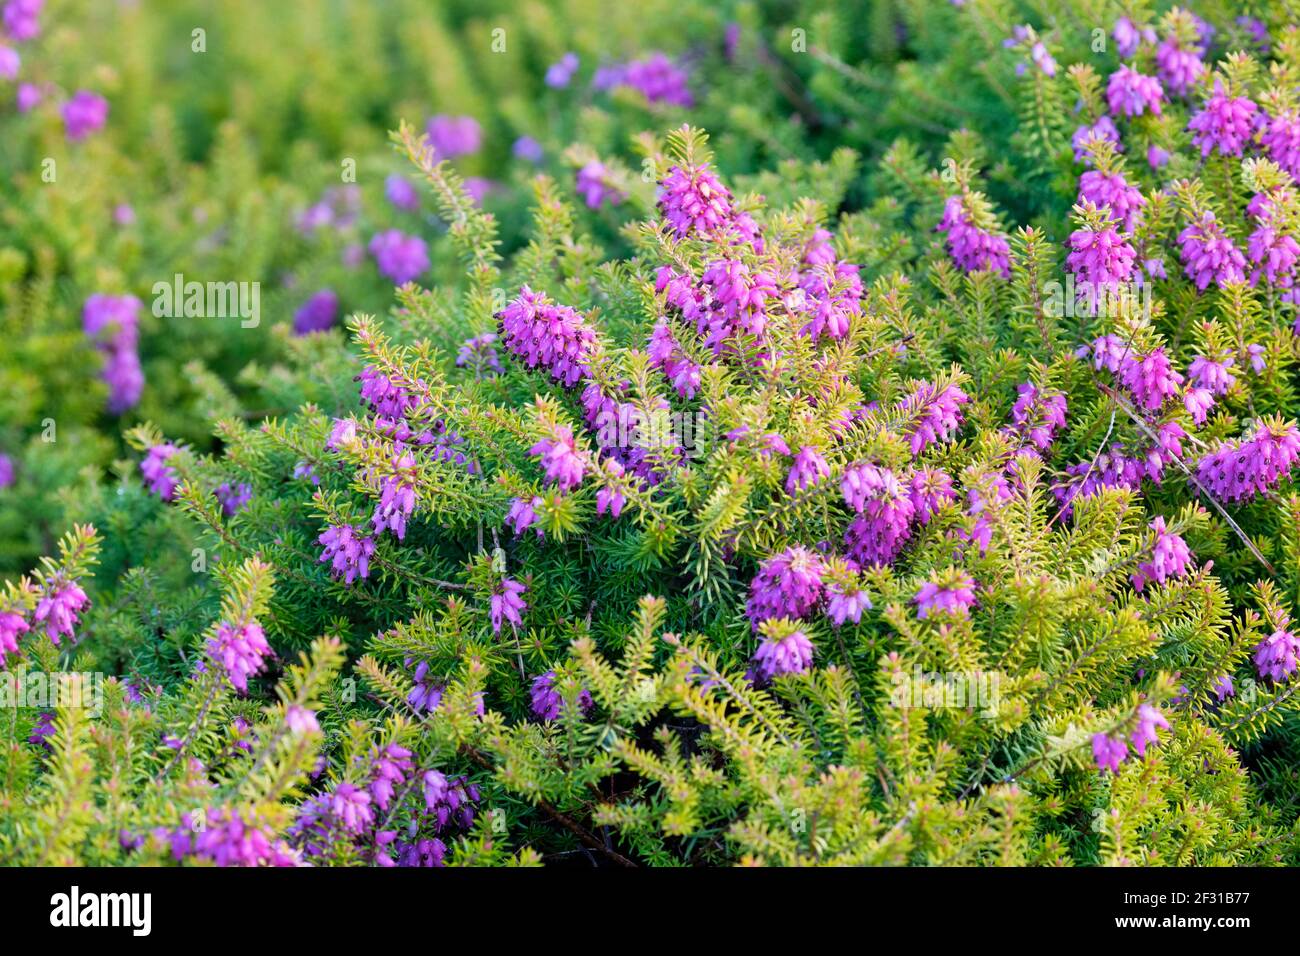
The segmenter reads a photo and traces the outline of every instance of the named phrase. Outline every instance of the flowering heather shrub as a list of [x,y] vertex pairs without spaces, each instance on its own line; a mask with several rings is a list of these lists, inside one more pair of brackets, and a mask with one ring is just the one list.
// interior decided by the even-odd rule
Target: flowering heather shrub
[[[41,402],[19,405],[2,434],[27,436],[6,481],[75,529],[55,548],[33,535],[0,597],[0,676],[91,667],[106,675],[101,708],[14,708],[1,754],[0,859],[29,863],[442,866],[551,863],[579,850],[604,864],[1110,864],[1253,865],[1297,862],[1294,603],[1300,595],[1300,428],[1295,424],[1298,32],[1270,13],[1260,34],[1225,21],[1211,36],[1188,11],[1115,11],[1101,51],[1052,24],[1001,23],[986,3],[909,5],[870,51],[828,11],[813,17],[808,54],[787,64],[769,48],[772,25],[746,5],[733,30],[697,11],[713,51],[588,50],[557,36],[529,51],[530,90],[556,108],[555,126],[527,123],[527,109],[441,100],[399,127],[363,184],[277,185],[256,203],[228,182],[202,228],[181,230],[182,262],[222,262],[227,233],[245,219],[259,249],[249,275],[294,274],[266,315],[276,334],[245,344],[233,329],[170,336],[144,299],[152,266],[118,243],[107,279],[77,257],[64,323],[90,367],[68,371],[90,394],[65,400],[96,446],[51,465],[35,436]],[[339,144],[335,120],[401,93],[372,75],[339,104],[310,103],[298,142],[280,105],[241,121],[275,141]],[[288,161],[258,155],[251,133],[228,129],[209,144],[212,181]],[[36,293],[54,274],[37,248],[22,250],[4,301]],[[82,103],[72,149],[112,149],[117,101],[98,125]],[[147,190],[133,202],[157,230],[179,214]],[[56,360],[48,359],[16,380],[54,393]],[[907,68],[862,71],[908,53]]]

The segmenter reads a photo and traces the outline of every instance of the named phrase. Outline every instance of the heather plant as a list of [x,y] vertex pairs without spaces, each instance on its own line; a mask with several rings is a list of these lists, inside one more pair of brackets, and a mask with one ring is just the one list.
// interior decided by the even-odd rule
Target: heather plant
[[[55,489],[67,488],[87,466],[103,473],[122,457],[121,433],[147,419],[197,447],[212,449],[209,421],[228,414],[284,412],[315,396],[308,379],[271,382],[294,337],[339,328],[345,312],[382,300],[393,286],[414,279],[456,282],[458,264],[435,239],[448,228],[386,148],[387,132],[403,116],[415,118],[505,225],[508,249],[519,245],[527,201],[526,177],[540,164],[573,182],[580,164],[565,152],[575,140],[610,154],[655,114],[693,100],[664,86],[664,75],[684,89],[688,79],[679,38],[665,51],[642,47],[675,36],[683,18],[651,9],[660,26],[647,32],[639,15],[610,19],[593,3],[534,19],[507,16],[510,6],[444,9],[414,0],[379,4],[143,4],[13,0],[11,22],[0,31],[0,118],[9,146],[0,164],[17,189],[6,194],[0,234],[0,308],[7,343],[0,380],[0,567],[11,574],[28,570],[68,523]],[[545,84],[546,67],[566,56],[565,37],[578,31],[582,70],[565,89]],[[723,44],[720,14],[697,12],[684,25]],[[597,67],[620,68],[643,59],[662,66],[629,70],[593,87]],[[540,95],[561,121],[547,122],[531,109]],[[610,178],[631,179],[633,171],[609,158]],[[574,25],[603,21],[599,40]],[[494,16],[510,24],[499,43],[493,32]],[[318,342],[318,362],[335,350]]]
[[[400,213],[428,207],[447,234],[430,242],[411,221],[375,218],[372,197],[331,191],[291,225],[327,244],[365,238],[369,284],[304,298],[295,322],[309,334],[347,312],[346,332],[279,336],[272,364],[251,363],[232,389],[218,363],[191,366],[211,430],[151,413],[149,375],[110,480],[86,469],[69,481],[59,514],[77,527],[32,573],[6,586],[0,616],[6,716],[0,858],[11,862],[326,865],[1292,864],[1295,860],[1294,701],[1299,433],[1294,418],[1296,172],[1291,140],[1297,34],[1267,10],[1257,29],[1222,16],[1118,8],[1089,59],[1062,28],[1012,23],[997,4],[899,8],[914,33],[868,43],[829,11],[811,20],[812,66],[783,67],[755,7],[743,6],[722,55],[786,80],[719,114],[717,139],[676,120],[687,110],[709,117],[729,79],[709,88],[680,60],[646,50],[600,66],[590,87],[608,108],[581,110],[562,159],[527,179],[528,223],[473,181],[486,126],[457,112],[398,128],[381,201]],[[906,90],[958,68],[943,26],[997,46],[979,75],[1006,95],[969,84],[988,121],[959,130],[851,102],[834,84],[877,82],[844,59],[851,48],[881,64],[914,50],[877,89]],[[113,404],[135,395],[145,312],[124,293],[100,289],[81,317]],[[558,97],[586,76],[583,52],[560,50],[536,76]],[[795,100],[807,130],[763,125],[764,96]],[[70,703],[50,691],[77,673],[98,676],[99,695]],[[827,101],[863,125],[836,133],[816,117]],[[80,104],[76,123],[95,126],[94,103]]]

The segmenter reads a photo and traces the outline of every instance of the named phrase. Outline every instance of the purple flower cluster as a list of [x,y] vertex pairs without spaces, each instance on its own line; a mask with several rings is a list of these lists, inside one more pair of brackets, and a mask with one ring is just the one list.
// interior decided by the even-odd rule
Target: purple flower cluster
[[613,206],[620,205],[627,196],[612,183],[610,171],[599,160],[592,160],[580,167],[575,174],[575,190],[589,208],[597,209],[606,204]]
[[252,499],[252,487],[247,483],[235,483],[223,482],[214,490],[214,494],[220,503],[224,514],[228,517],[232,517]]
[[465,340],[459,348],[455,361],[457,367],[470,369],[478,380],[501,374],[503,370],[495,346],[497,336],[493,333],[484,333]]
[[1132,58],[1143,44],[1154,45],[1157,38],[1154,29],[1147,27],[1138,27],[1128,16],[1121,16],[1115,23],[1112,34],[1118,55],[1124,59]]
[[504,347],[531,368],[541,368],[550,373],[553,380],[571,388],[590,374],[589,361],[597,336],[581,315],[571,308],[554,304],[542,293],[535,293],[526,285],[521,288],[519,296],[497,314]]
[[688,359],[682,351],[667,322],[660,322],[653,328],[647,351],[653,365],[663,371],[679,396],[688,399],[693,398],[699,390],[701,379],[701,367]]
[[1196,467],[1198,480],[1216,497],[1229,501],[1246,500],[1265,493],[1289,475],[1300,455],[1300,434],[1295,425],[1261,421],[1248,439],[1225,442],[1200,460]]
[[293,328],[295,334],[300,336],[327,330],[335,326],[338,320],[339,304],[338,296],[331,289],[322,289],[313,294],[295,313]]
[[[407,781],[414,769],[410,751],[393,742],[382,747],[372,747],[367,762],[355,761],[355,773],[366,782],[360,785],[349,781],[340,782],[333,790],[320,793],[305,802],[289,832],[292,840],[309,857],[321,858],[327,856],[334,843],[350,844],[375,865],[386,867],[396,865],[389,849],[398,838],[395,830],[376,830],[379,822],[376,811],[387,811],[398,786]],[[438,864],[445,849],[439,843]],[[413,833],[418,830],[419,822],[412,820]]]
[[1040,451],[1045,451],[1051,444],[1057,433],[1066,427],[1067,403],[1065,395],[1060,393],[1045,393],[1032,383],[1026,382],[1018,386],[1018,397],[1012,409],[1012,424],[1004,429],[1005,433],[1015,437]]
[[1146,450],[1130,455],[1122,444],[1112,443],[1108,450],[1098,453],[1093,460],[1076,463],[1066,468],[1067,479],[1052,489],[1064,513],[1069,514],[1071,502],[1077,497],[1090,497],[1104,488],[1137,489],[1144,477],[1159,483],[1165,467],[1176,458],[1182,458],[1181,439],[1187,436],[1177,422],[1166,422],[1156,428],[1157,443]]
[[793,457],[793,461],[785,485],[786,493],[792,496],[817,484],[831,472],[825,459],[815,447],[804,445]]
[[16,42],[25,42],[38,36],[40,31],[39,19],[45,0],[8,0],[3,9],[3,22],[4,34],[10,39]]
[[545,82],[547,86],[556,89],[561,89],[568,86],[580,65],[578,56],[572,52],[567,52],[561,59],[549,67],[545,75]]
[[782,636],[774,632],[769,634],[760,642],[753,659],[755,676],[761,684],[781,675],[804,672],[811,666],[816,649],[808,637],[802,630],[794,630]]
[[[543,505],[543,499],[537,495],[528,500],[517,498],[513,499],[504,522],[507,526],[512,526],[516,535],[522,534],[527,528],[532,527],[537,523],[537,509]],[[544,537],[544,530],[537,526],[536,531],[538,538]]]
[[952,479],[947,472],[937,468],[923,468],[913,474],[910,482],[911,498],[916,518],[922,525],[926,525],[943,506],[956,500],[958,496],[953,487]]
[[811,317],[800,329],[800,333],[815,340],[824,335],[836,340],[844,338],[850,331],[853,319],[862,313],[861,301],[864,293],[857,265],[838,260],[829,242],[829,233],[818,229],[804,257],[805,270],[799,275],[799,289],[803,294],[803,300],[796,304],[807,310]]
[[949,252],[958,266],[968,272],[987,270],[994,271],[1005,277],[1010,277],[1009,245],[1005,237],[977,226],[973,222],[963,196],[951,196],[946,202],[942,218],[936,230],[945,234]]
[[663,217],[680,239],[694,234],[709,236],[719,233],[732,224],[733,216],[730,193],[710,170],[707,164],[685,169],[674,165],[661,182],[657,205]]
[[640,91],[650,103],[663,103],[688,108],[694,105],[694,99],[688,87],[688,76],[662,52],[656,52],[645,58],[620,65],[604,67],[598,70],[593,79],[593,86],[599,90],[608,90],[617,87],[628,87]]
[[361,196],[359,188],[354,184],[327,189],[320,200],[302,211],[297,220],[296,226],[299,232],[305,235],[313,234],[319,230],[331,227],[341,230],[346,229],[355,223],[360,213],[361,205]]
[[907,419],[902,429],[902,435],[909,440],[912,456],[919,456],[930,443],[950,441],[962,424],[960,406],[968,401],[968,396],[956,385],[949,385],[938,391],[931,382],[922,381],[903,402],[902,409]]
[[411,282],[430,268],[426,242],[418,236],[404,234],[399,229],[391,229],[372,236],[368,249],[375,260],[380,272],[398,286]]
[[841,480],[841,490],[846,502],[857,514],[845,533],[844,541],[850,558],[860,564],[890,564],[912,534],[912,526],[918,510],[911,490],[890,470],[867,463],[855,465],[846,469]]
[[1133,397],[1138,406],[1149,412],[1159,411],[1166,401],[1176,397],[1184,380],[1183,376],[1175,371],[1163,347],[1156,347],[1144,354],[1124,356],[1119,365],[1118,372],[1121,381]]
[[529,454],[539,458],[545,472],[547,481],[555,483],[562,492],[570,491],[582,483],[585,470],[584,457],[580,455],[571,429],[567,426],[559,425],[551,436],[544,438],[533,445],[529,450]]
[[1129,745],[1139,757],[1144,756],[1147,745],[1159,743],[1155,728],[1169,728],[1169,722],[1157,709],[1148,704],[1143,704],[1138,707],[1135,726],[1127,741],[1121,736],[1109,736],[1104,733],[1096,733],[1091,740],[1094,759],[1099,769],[1108,769],[1113,773],[1118,773],[1120,764],[1129,757]]
[[[1027,25],[1015,25],[1011,36],[1003,41],[1004,48],[1020,48],[1028,50],[1030,60],[1045,76],[1054,77],[1058,69],[1057,64],[1045,45]],[[1022,75],[1027,69],[1027,65],[1022,61],[1015,66],[1016,75]]]
[[395,421],[401,419],[415,407],[415,401],[411,395],[376,367],[368,364],[354,380],[360,382],[360,396],[378,417]]
[[172,501],[179,483],[179,476],[175,469],[166,462],[180,450],[177,446],[165,442],[149,448],[140,465],[140,469],[149,490],[158,495],[165,501]]
[[15,654],[18,650],[18,637],[29,630],[30,626],[22,615],[14,611],[1,611],[0,616],[0,669],[5,666],[7,654]]
[[535,165],[539,164],[543,161],[545,154],[541,143],[533,137],[525,135],[517,138],[512,146],[512,155],[517,158],[522,159]]
[[1159,79],[1141,73],[1127,65],[1123,65],[1110,76],[1107,86],[1107,99],[1110,110],[1114,115],[1134,117],[1149,112],[1155,115],[1161,115],[1164,92]]
[[1257,285],[1262,276],[1270,284],[1282,289],[1292,289],[1295,279],[1294,272],[1297,261],[1300,257],[1300,246],[1294,237],[1284,232],[1276,215],[1276,205],[1273,197],[1265,193],[1255,195],[1248,207],[1248,212],[1256,217],[1258,226],[1248,238],[1247,255],[1256,268],[1252,271],[1250,279],[1252,285]]
[[[730,247],[721,257],[710,260],[698,278],[665,265],[658,270],[656,290],[718,357],[734,353],[746,339],[766,340],[772,310],[804,317],[799,333],[815,340],[825,336],[839,340],[848,334],[854,318],[862,313],[863,288],[856,265],[838,260],[828,231],[814,228],[797,269],[767,253],[762,234],[753,219],[724,203],[725,189],[703,170],[687,171],[676,168],[664,184],[669,188],[661,197],[661,208],[675,233],[706,233],[715,240],[713,248],[724,243]],[[654,359],[674,379],[681,395],[694,387],[695,365],[686,364],[667,331],[657,331],[650,345]]]
[[482,799],[479,790],[464,777],[448,777],[439,771],[430,769],[423,776],[423,790],[426,808],[433,816],[440,830],[453,822],[466,830],[473,826],[475,816],[473,804]]
[[79,621],[79,615],[89,603],[87,595],[77,582],[59,572],[46,581],[32,617],[32,624],[43,627],[51,642],[57,646],[65,636],[75,640],[75,628]]
[[752,582],[747,612],[755,632],[765,620],[777,618],[800,619],[811,613],[823,596],[824,561],[817,553],[800,546],[795,546],[764,561]]
[[967,516],[974,519],[970,527],[959,530],[957,536],[961,539],[974,543],[982,556],[986,553],[991,543],[997,505],[1012,498],[1012,489],[1007,476],[1016,477],[1015,469],[1009,465],[1005,471],[990,470],[973,472],[967,476]]
[[1188,367],[1188,377],[1196,387],[1205,389],[1217,396],[1225,395],[1237,380],[1230,370],[1235,363],[1235,357],[1230,353],[1218,362],[1201,355],[1195,356]]
[[[555,684],[556,676],[554,670],[549,670],[533,680],[530,689],[530,706],[532,711],[540,720],[548,722],[557,719],[564,710],[565,703]],[[577,700],[580,710],[584,715],[594,708],[594,702],[588,690],[584,688],[580,690]]]
[[370,558],[374,555],[375,546],[374,537],[363,536],[357,528],[347,524],[329,526],[316,540],[325,547],[319,561],[331,563],[331,571],[337,577],[342,577],[347,585],[351,585],[357,577],[368,578]]
[[174,831],[160,831],[155,834],[164,842],[170,843],[174,857],[178,860],[193,855],[221,867],[296,866],[301,862],[298,854],[282,841],[276,840],[272,828],[251,818],[247,821],[235,808],[219,807],[207,813],[206,825],[195,834],[191,815],[185,814],[182,828]]
[[413,212],[418,210],[420,206],[420,199],[418,191],[413,183],[406,177],[399,174],[391,174],[385,180],[385,197],[393,207],[401,211]]
[[1182,95],[1188,92],[1204,73],[1206,68],[1199,51],[1194,47],[1184,47],[1176,37],[1171,36],[1159,45],[1156,52],[1156,59],[1159,78],[1173,94]]
[[477,120],[470,116],[452,116],[441,114],[432,117],[428,122],[427,131],[430,144],[439,158],[448,159],[478,152],[482,144],[482,130]]
[[1193,132],[1193,144],[1201,149],[1203,157],[1217,149],[1222,155],[1241,156],[1245,145],[1253,133],[1258,108],[1256,103],[1245,97],[1230,97],[1223,91],[1221,82],[1216,81],[1214,93],[1210,96],[1201,110],[1192,116],[1188,124],[1189,131]]
[[1122,224],[1125,231],[1131,233],[1140,220],[1140,211],[1147,203],[1140,190],[1128,183],[1121,173],[1107,175],[1098,170],[1090,170],[1083,173],[1080,179],[1078,197],[1080,203],[1090,202],[1099,208],[1106,208],[1110,214],[1110,218]]
[[826,611],[827,615],[836,627],[842,627],[847,620],[859,623],[864,612],[874,607],[867,593],[859,588],[846,588],[834,584],[826,586],[828,599]]
[[1282,110],[1270,117],[1260,133],[1260,141],[1270,158],[1295,179],[1300,180],[1300,110],[1294,108]]
[[107,121],[109,110],[108,101],[97,94],[84,90],[80,90],[64,103],[61,110],[67,139],[73,142],[81,141],[104,127]]
[[969,610],[975,603],[975,580],[964,571],[955,571],[948,574],[942,581],[925,581],[913,599],[917,607],[917,618],[925,619],[935,614],[941,614],[965,617],[969,616]]
[[608,511],[612,518],[617,519],[620,515],[627,500],[627,496],[617,483],[618,479],[622,478],[626,470],[615,458],[605,458],[602,463],[602,467],[605,473],[612,479],[611,483],[603,485],[598,489],[596,498],[598,515],[603,515]]
[[[635,430],[644,426],[644,419],[638,406],[607,394],[597,382],[588,383],[581,396],[586,423],[594,433],[599,447],[598,457],[604,461],[614,460],[626,474],[635,478],[642,487],[658,484],[672,467],[683,460],[685,451],[679,443],[664,441],[656,445],[630,440]],[[669,415],[672,409],[664,399],[651,402],[650,415]],[[624,381],[618,387],[618,396],[625,393],[631,383]]]
[[[1091,347],[1094,367],[1099,370],[1105,369],[1114,374],[1128,391],[1139,408],[1150,413],[1159,412],[1168,401],[1177,397],[1185,380],[1183,375],[1175,371],[1163,347],[1157,346],[1144,353],[1135,353],[1131,345],[1112,335],[1098,337]],[[1204,410],[1214,403],[1211,392],[1197,384],[1186,391],[1183,398],[1187,407],[1200,424],[1204,419]],[[1157,480],[1164,464],[1160,463],[1149,476]],[[1184,438],[1180,429],[1178,434],[1170,433],[1171,438]],[[1203,374],[1207,374],[1203,365],[1197,368]]]
[[1297,669],[1297,657],[1300,653],[1300,639],[1290,632],[1280,627],[1256,647],[1253,660],[1260,678],[1268,678],[1275,682],[1284,682]]
[[1080,303],[1088,314],[1094,313],[1109,290],[1117,290],[1132,278],[1136,252],[1111,224],[1101,229],[1079,228],[1072,232],[1068,240],[1067,268],[1079,279],[1076,284]]
[[1193,280],[1199,290],[1205,290],[1212,281],[1221,288],[1229,283],[1245,281],[1246,260],[1217,221],[1213,212],[1205,211],[1177,236],[1181,246],[1180,252],[1187,276]]
[[215,636],[208,639],[207,648],[213,660],[223,668],[232,686],[241,693],[247,693],[247,679],[259,672],[264,664],[264,658],[272,653],[261,627],[255,620],[243,624],[219,623]]
[[1124,152],[1119,132],[1110,116],[1104,114],[1093,124],[1079,126],[1071,137],[1071,141],[1076,162],[1091,166],[1094,161],[1090,142],[1096,140],[1108,142],[1113,146],[1115,153]]
[[1190,550],[1182,536],[1168,532],[1164,517],[1157,517],[1148,525],[1155,533],[1151,559],[1138,565],[1137,572],[1131,577],[1135,590],[1141,592],[1148,582],[1163,583],[1170,578],[1179,577],[1185,574],[1192,559]]
[[739,259],[719,259],[706,268],[701,277],[701,283],[710,303],[710,310],[700,317],[700,334],[705,335],[705,344],[720,354],[727,339],[739,335],[762,337],[767,328],[767,306],[780,296],[776,276],[763,269],[755,270]]
[[390,461],[390,471],[382,476],[379,481],[380,499],[372,516],[372,524],[375,535],[390,529],[399,541],[404,540],[407,518],[412,514],[416,501],[414,484],[415,460],[410,452],[399,450]]
[[113,414],[121,414],[138,404],[145,382],[137,350],[139,313],[142,305],[139,299],[131,295],[117,296],[94,294],[87,299],[83,308],[83,330],[104,357],[102,377],[109,387],[108,410]]
[[490,616],[494,634],[500,634],[503,623],[509,623],[516,628],[522,626],[521,614],[528,606],[521,596],[528,589],[525,585],[512,579],[503,577],[496,584],[490,598]]

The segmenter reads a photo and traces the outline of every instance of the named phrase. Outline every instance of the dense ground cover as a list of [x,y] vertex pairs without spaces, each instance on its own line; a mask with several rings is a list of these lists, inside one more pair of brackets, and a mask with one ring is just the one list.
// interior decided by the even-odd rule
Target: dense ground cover
[[[1296,853],[1296,637],[1289,627],[1300,578],[1294,271],[1300,254],[1300,37],[1279,5],[1066,3],[644,4],[616,14],[596,3],[85,4],[7,0],[0,74],[10,75],[0,239],[0,570],[2,860],[21,863],[602,864],[1291,864]],[[61,673],[82,675],[83,700],[52,700]]]

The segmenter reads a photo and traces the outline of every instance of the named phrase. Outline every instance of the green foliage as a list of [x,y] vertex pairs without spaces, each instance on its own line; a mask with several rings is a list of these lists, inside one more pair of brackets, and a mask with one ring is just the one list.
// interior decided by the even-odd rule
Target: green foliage
[[[1265,157],[1200,159],[1186,130],[1187,102],[1126,125],[1123,152],[1093,140],[1097,169],[1125,176],[1147,199],[1131,243],[1167,272],[1099,316],[1059,307],[1070,230],[1103,226],[1104,213],[1078,200],[1073,131],[1101,116],[1116,53],[1088,42],[1121,13],[1158,23],[1154,10],[1088,2],[1033,6],[1033,29],[1005,46],[1022,8],[1000,1],[639,6],[629,13],[591,4],[254,4],[204,8],[209,53],[173,51],[198,9],[184,2],[159,13],[68,2],[80,19],[36,67],[67,86],[97,80],[114,105],[109,131],[76,147],[50,113],[10,117],[4,166],[19,185],[0,215],[0,330],[15,347],[0,360],[0,448],[16,459],[18,483],[0,491],[0,568],[19,575],[0,592],[0,609],[32,622],[58,582],[80,581],[92,597],[71,639],[56,645],[33,626],[0,673],[0,694],[19,692],[19,675],[91,674],[94,706],[21,702],[0,709],[0,861],[28,866],[222,862],[203,840],[235,816],[291,859],[354,866],[434,853],[447,865],[1268,865],[1296,863],[1298,683],[1261,677],[1252,657],[1300,601],[1300,501],[1289,479],[1249,501],[1221,502],[1195,474],[1201,455],[1264,420],[1296,417],[1294,310],[1270,284],[1230,283],[1200,293],[1178,270],[1177,234],[1207,210],[1244,246],[1250,196],[1269,191],[1288,232],[1300,221],[1286,171]],[[107,415],[96,350],[80,329],[82,304],[92,292],[147,294],[175,273],[264,283],[263,323],[140,315],[146,397],[120,419]],[[956,486],[887,562],[847,561],[845,476],[865,462],[901,477],[941,469]],[[1177,401],[1156,417],[1075,349],[1109,333],[1140,354],[1161,347],[1181,371],[1197,356],[1236,355],[1236,377],[1203,426]],[[762,333],[741,329],[716,351],[664,290],[660,267],[697,278],[721,259],[770,275],[776,288]],[[592,334],[585,381],[567,389],[505,347],[498,323],[523,286],[573,310]],[[749,603],[764,563],[796,546],[817,552],[828,585],[870,599],[856,621],[825,612],[751,620]],[[655,205],[669,170],[707,164],[764,236],[761,245],[671,229]],[[811,335],[795,294],[811,248],[821,241],[862,280],[860,305],[842,337]],[[631,89],[587,90],[589,68],[661,47],[690,55],[694,108],[651,103]],[[1267,104],[1289,97],[1297,39],[1270,5],[1274,59],[1235,52],[1212,65],[1229,88]],[[934,228],[955,196],[977,228],[1008,238],[1008,274],[961,269]],[[399,289],[348,255],[391,227],[432,238],[429,270]],[[1146,461],[1168,423],[1186,430],[1185,449],[1152,478],[1063,495],[1119,452]],[[1066,399],[1069,425],[1036,448],[1009,426],[1021,384]],[[299,230],[298,214],[337,187],[341,161],[356,161],[357,219],[324,233]],[[487,146],[466,158],[435,156],[421,130],[428,112],[476,115]],[[1133,739],[1149,706],[1169,719],[1145,754],[1099,772],[1094,739]],[[294,337],[291,316],[312,290],[338,292],[346,328]],[[924,389],[969,395],[955,433],[920,442]],[[589,422],[587,384],[634,410],[640,431],[612,442]],[[568,431],[585,473],[569,491],[548,480],[535,447]],[[375,547],[354,581],[332,568],[321,534],[346,526]],[[645,349],[659,323],[701,374],[687,396]],[[241,690],[222,651],[231,632],[254,629],[270,643]],[[765,679],[755,655],[798,634],[816,650],[812,665]],[[1187,572],[1139,582],[1163,533],[1183,538],[1195,557]],[[410,401],[399,423],[360,400],[355,378],[381,376]],[[970,612],[920,613],[923,587],[974,582]],[[584,208],[572,177],[599,162],[622,203]],[[420,183],[421,213],[387,208],[383,179],[397,171]],[[456,360],[467,339],[496,331],[499,375]],[[552,91],[540,76],[570,48],[585,64],[580,86]],[[169,442],[176,489],[160,497],[139,461]],[[654,483],[607,465],[612,444],[654,461]],[[825,462],[817,482],[792,491],[791,458],[808,448]],[[415,502],[400,537],[378,521],[397,488]],[[533,171],[507,155],[516,136],[536,136],[547,158]],[[360,791],[369,823],[342,827],[334,803]],[[1062,68],[1013,70],[1040,40]],[[500,610],[507,581],[523,588],[520,622]],[[32,178],[44,155],[58,161],[58,187]],[[247,485],[248,503],[224,508],[218,489]],[[1149,144],[1171,150],[1167,171],[1143,161]],[[529,503],[536,523],[511,530],[516,503]],[[492,52],[492,28],[505,17],[507,55]],[[849,295],[854,280],[836,273],[826,295]],[[485,175],[497,184],[480,203],[468,188]],[[119,202],[137,210],[134,224],[112,225]],[[1235,32],[1227,9],[1197,10]]]

